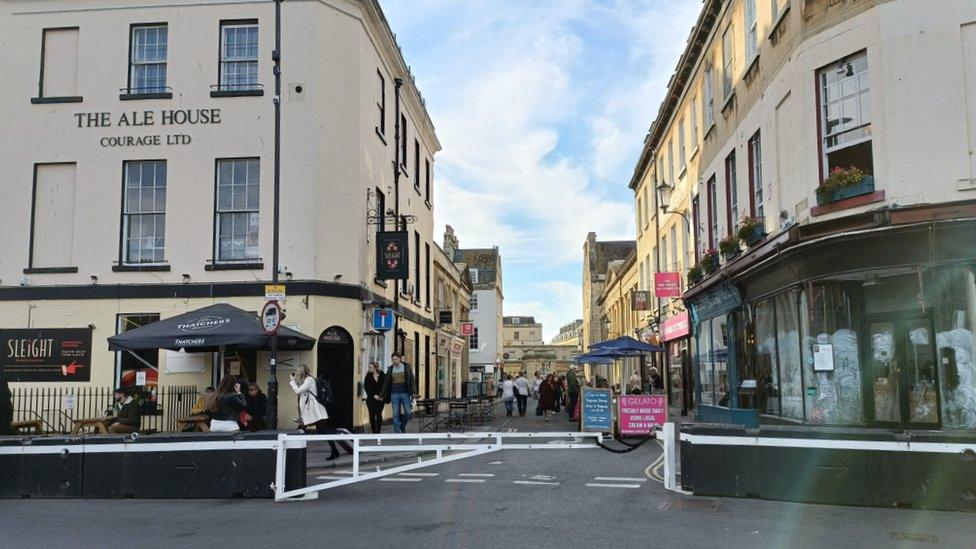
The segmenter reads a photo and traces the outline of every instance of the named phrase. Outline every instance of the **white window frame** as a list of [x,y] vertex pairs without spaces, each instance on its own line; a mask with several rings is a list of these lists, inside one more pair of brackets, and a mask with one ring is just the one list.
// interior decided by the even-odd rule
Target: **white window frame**
[[744,27],[745,51],[745,55],[746,65],[749,66],[758,54],[758,30],[756,8],[756,0],[744,0],[745,4],[745,23]]
[[711,61],[708,61],[703,77],[703,101],[704,133],[707,133],[710,128],[715,124],[714,113],[714,99],[713,76],[713,70],[711,65]]
[[[215,187],[214,252],[215,262],[221,264],[259,260],[260,162],[258,158],[232,158],[230,159],[218,159],[216,164],[217,178]],[[224,240],[230,241],[231,251],[224,255],[222,243]],[[243,233],[236,231],[239,222],[243,217],[244,223]],[[222,201],[222,192],[226,188],[230,202]],[[223,180],[223,171],[225,167],[230,170],[229,179]],[[243,235],[243,246],[236,246],[235,242],[240,239],[239,234]],[[230,233],[224,235],[225,223],[230,223]],[[236,179],[239,170],[243,170],[243,180]],[[252,183],[252,177],[257,178]]]
[[[252,91],[258,88],[258,63],[259,41],[258,22],[237,23],[221,22],[220,27],[220,64],[219,87],[220,91]],[[228,31],[238,31],[245,30],[246,40],[244,47],[248,50],[241,56],[239,50],[233,54],[229,53]],[[254,31],[254,38],[253,51],[250,45],[250,30]],[[229,70],[232,66],[234,70],[233,77]],[[235,46],[241,43],[235,41]],[[239,71],[243,68],[244,72]]]
[[[873,141],[870,107],[870,68],[867,64],[867,51],[862,51],[831,64],[817,72],[817,80],[819,100],[822,154],[821,161],[824,177],[830,173],[829,154],[846,148]],[[832,84],[825,85],[825,77],[831,74],[837,75],[838,69],[850,65],[852,74]],[[836,84],[838,90],[843,90],[844,82],[853,82],[852,94],[841,91],[836,100],[828,98],[828,86]],[[828,112],[834,104],[843,111],[837,114],[840,121],[848,117],[850,121],[837,124],[830,130]],[[856,113],[848,113],[844,104],[854,99],[858,107]],[[854,61],[864,59],[864,69],[860,71],[853,70]],[[849,135],[854,135],[841,143],[830,145],[831,139],[836,140]],[[856,115],[856,118],[847,116],[849,114]]]
[[722,37],[722,61],[723,73],[722,77],[723,89],[723,96],[726,100],[731,96],[735,89],[735,55],[734,32],[734,25],[730,23],[725,30]]
[[[157,265],[165,262],[165,210],[167,179],[166,160],[145,160],[143,161],[125,161],[124,166],[122,238],[120,264],[125,265]],[[152,185],[143,185],[143,165],[152,165]],[[146,220],[152,221],[152,234],[147,234],[142,231],[145,227]],[[138,185],[132,178],[135,166],[138,166]],[[138,218],[139,233],[135,235],[133,229]],[[142,259],[148,250],[153,255],[147,260]],[[148,201],[148,208],[144,208],[147,204],[146,192],[150,194]],[[160,177],[160,166],[162,166],[162,177]]]
[[759,131],[749,139],[748,146],[750,157],[749,161],[752,167],[750,179],[754,187],[754,194],[753,198],[755,205],[755,216],[760,219],[764,219],[763,189],[761,159],[761,155],[762,137]]
[[692,98],[690,105],[690,113],[689,117],[690,121],[690,142],[692,151],[696,150],[698,146],[698,132],[697,109],[697,105],[698,97],[696,96]]
[[669,139],[667,148],[668,160],[668,173],[669,179],[668,184],[674,187],[675,183],[674,157],[673,144],[673,139]]
[[[163,93],[168,92],[167,79],[168,45],[168,24],[162,24],[136,25],[131,27],[130,34],[129,82],[127,92],[131,94],[140,94]],[[146,74],[153,68],[157,72],[151,77]],[[144,84],[149,81],[154,81],[153,85],[145,85],[137,86],[137,84]],[[156,40],[149,44],[148,39],[151,34]],[[143,39],[140,43],[139,35],[143,35]],[[160,41],[160,34],[164,35]]]
[[682,117],[678,122],[677,126],[678,140],[679,145],[678,149],[679,153],[679,162],[680,168],[679,173],[684,172],[686,167],[686,147],[684,127],[684,118]]

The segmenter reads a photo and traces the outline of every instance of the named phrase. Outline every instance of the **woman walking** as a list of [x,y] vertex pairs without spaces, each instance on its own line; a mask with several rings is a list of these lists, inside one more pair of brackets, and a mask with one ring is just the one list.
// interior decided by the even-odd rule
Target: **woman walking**
[[515,386],[511,375],[508,375],[504,381],[500,385],[500,389],[506,412],[506,417],[513,417],[513,402],[515,398],[514,389]]
[[556,408],[556,388],[553,374],[548,374],[544,381],[541,382],[538,394],[539,401],[539,405],[542,409],[544,413],[546,422],[550,421],[549,416]]
[[210,424],[210,431],[215,432],[235,432],[240,430],[239,422],[242,413],[246,413],[247,403],[239,380],[234,375],[226,375],[221,380],[216,390],[208,395],[207,407],[213,414]]
[[[291,374],[289,383],[298,398],[299,429],[304,430],[314,424],[317,434],[327,434],[331,432],[327,422],[328,416],[326,409],[315,397],[317,390],[317,385],[306,365],[300,365]],[[329,441],[331,453],[327,460],[334,460],[340,455],[334,441]]]
[[385,380],[385,375],[381,370],[378,363],[374,361],[369,364],[369,370],[365,377],[363,385],[366,396],[366,403],[368,411],[371,431],[375,434],[381,431],[383,411],[385,406],[382,390]]

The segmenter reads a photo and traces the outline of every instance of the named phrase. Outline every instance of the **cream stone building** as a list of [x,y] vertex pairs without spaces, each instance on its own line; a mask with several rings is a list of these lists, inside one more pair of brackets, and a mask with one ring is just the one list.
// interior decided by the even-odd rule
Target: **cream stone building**
[[572,322],[562,326],[557,335],[553,337],[550,343],[551,345],[568,346],[579,348],[583,342],[581,341],[583,320],[578,318]]
[[536,321],[534,317],[530,316],[503,316],[503,348],[506,349],[513,347],[529,345],[540,345],[544,344],[542,333],[542,324]]
[[[455,261],[467,266],[472,285],[470,318],[474,325],[474,333],[468,339],[470,365],[469,378],[473,381],[485,379],[487,374],[493,374],[502,361],[503,337],[503,306],[504,298],[501,254],[496,246],[492,248],[457,249],[454,254]],[[454,246],[459,245],[455,238]]]
[[642,323],[661,331],[667,347],[669,394],[697,407],[698,419],[751,423],[775,421],[896,428],[976,429],[972,360],[976,322],[975,249],[976,211],[976,5],[969,1],[868,0],[850,3],[823,0],[705,0],[647,138],[630,184],[637,209],[637,254],[642,288],[651,289],[654,272],[681,273],[681,299],[665,300]]
[[[625,259],[609,261],[607,268],[605,286],[597,301],[606,339],[613,339],[624,336],[640,339],[639,317],[640,311],[634,307],[635,292],[639,291],[639,277],[636,250],[634,250]],[[639,358],[627,358],[614,361],[612,365],[597,366],[594,370],[612,385],[619,383],[623,386],[634,372],[639,370]]]
[[583,304],[582,349],[585,352],[589,350],[590,345],[607,339],[607,335],[602,319],[601,307],[597,302],[605,290],[608,263],[612,261],[626,259],[635,249],[635,241],[598,241],[596,233],[589,232],[583,246],[583,267],[582,294]]
[[[2,233],[0,261],[0,330],[31,329],[42,339],[50,329],[80,328],[90,332],[90,371],[63,381],[29,386],[74,389],[131,384],[152,399],[174,385],[201,391],[225,373],[242,374],[266,388],[269,370],[266,352],[242,350],[190,359],[160,350],[137,358],[107,351],[107,337],[147,323],[223,301],[255,313],[264,305],[264,285],[277,267],[287,288],[285,324],[318,340],[313,351],[284,356],[278,372],[281,426],[288,428],[296,405],[287,384],[289,368],[302,364],[331,380],[337,396],[332,415],[334,425],[356,427],[367,421],[357,387],[371,358],[386,364],[393,348],[402,348],[421,382],[420,392],[433,392],[437,326],[432,283],[433,260],[439,252],[433,240],[434,155],[441,148],[420,94],[376,0],[331,0],[283,3],[280,264],[272,265],[273,99],[274,3],[217,1],[169,2],[102,0],[1,0],[0,39],[6,46],[0,66],[10,78],[0,90],[0,176]],[[376,232],[392,229],[399,213],[408,232],[409,278],[400,282],[376,279]],[[375,308],[395,308],[397,331],[373,331],[372,314]],[[29,384],[12,383],[15,392]]]
[[459,398],[462,394],[462,384],[468,380],[469,364],[469,351],[466,337],[461,336],[460,324],[470,320],[471,297],[473,289],[466,264],[453,261],[458,241],[452,227],[447,225],[444,237],[444,247],[437,246],[434,262],[434,285],[435,289],[433,308],[437,315],[436,383],[428,383],[429,392],[425,393],[425,398]]
[[577,352],[575,347],[545,344],[542,335],[543,325],[531,316],[504,316],[503,321],[503,362],[502,369],[505,375],[517,376],[520,372],[531,378],[537,370],[543,377],[549,373],[562,374],[568,371]]

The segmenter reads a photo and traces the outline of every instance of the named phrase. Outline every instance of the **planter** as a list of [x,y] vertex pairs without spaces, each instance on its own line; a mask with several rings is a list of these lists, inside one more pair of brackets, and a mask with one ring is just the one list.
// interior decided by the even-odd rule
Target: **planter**
[[736,250],[725,253],[723,253],[723,257],[725,258],[727,262],[739,257],[741,254],[741,250]]
[[745,236],[744,240],[747,246],[752,247],[763,239],[766,235],[765,231],[765,227],[762,225],[757,225]]
[[817,195],[817,204],[821,206],[827,204],[853,197],[871,193],[875,191],[874,178],[870,175],[865,175],[858,184],[852,185],[835,190],[830,193],[828,197],[823,197],[819,192]]
[[717,270],[719,265],[719,259],[717,255],[710,256],[702,257],[702,269],[705,274],[709,274]]

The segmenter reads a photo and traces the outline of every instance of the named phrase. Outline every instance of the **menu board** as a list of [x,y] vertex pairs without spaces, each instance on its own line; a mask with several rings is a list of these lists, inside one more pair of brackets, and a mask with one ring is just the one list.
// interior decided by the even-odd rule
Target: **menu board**
[[594,389],[584,388],[582,392],[581,406],[582,422],[582,431],[611,431],[613,426],[612,403],[612,397],[610,389]]
[[666,397],[662,395],[621,395],[618,399],[618,425],[620,434],[624,436],[647,436],[655,426],[662,426],[667,420],[667,410]]

